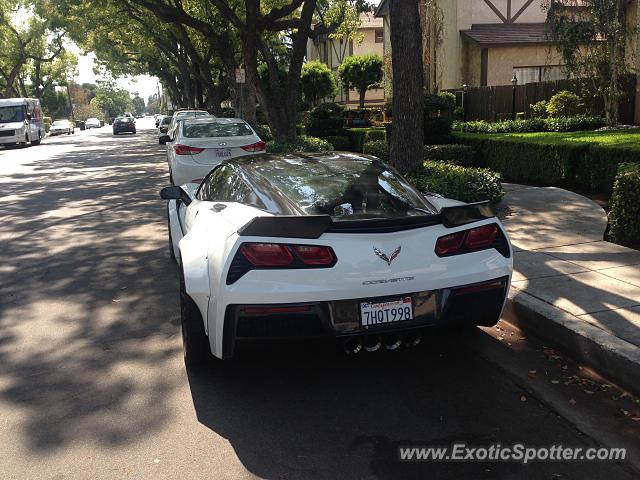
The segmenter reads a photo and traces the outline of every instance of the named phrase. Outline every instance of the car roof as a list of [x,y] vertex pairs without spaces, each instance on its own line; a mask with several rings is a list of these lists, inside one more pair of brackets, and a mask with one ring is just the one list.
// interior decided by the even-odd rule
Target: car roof
[[220,123],[222,124],[241,123],[248,123],[244,120],[239,118],[215,117],[215,116],[206,117],[208,116],[202,116],[198,117],[181,119],[180,121],[192,124]]

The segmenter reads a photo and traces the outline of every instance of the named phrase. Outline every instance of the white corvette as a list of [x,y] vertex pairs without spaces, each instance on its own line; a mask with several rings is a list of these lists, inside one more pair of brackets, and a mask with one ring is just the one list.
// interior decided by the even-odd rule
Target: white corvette
[[372,351],[416,344],[425,328],[444,326],[494,325],[499,319],[510,284],[513,264],[512,251],[506,232],[487,203],[466,204],[434,195],[423,196],[393,169],[372,156],[343,153],[322,154],[256,155],[225,160],[207,175],[200,186],[193,184],[165,187],[160,196],[168,201],[170,252],[180,266],[181,316],[185,361],[188,366],[205,363],[214,357],[231,358],[237,342],[252,339],[276,339],[329,336],[341,340],[347,352]]

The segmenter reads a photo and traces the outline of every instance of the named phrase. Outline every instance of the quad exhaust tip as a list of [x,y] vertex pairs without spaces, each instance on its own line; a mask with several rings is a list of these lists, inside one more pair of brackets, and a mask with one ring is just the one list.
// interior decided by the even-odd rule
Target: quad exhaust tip
[[395,334],[385,335],[384,337],[376,335],[367,335],[363,337],[353,337],[344,341],[343,346],[345,354],[350,355],[356,355],[363,351],[372,353],[382,349],[389,351],[395,351],[404,345],[407,349],[415,347],[421,343],[422,337],[421,333],[416,332],[402,335]]

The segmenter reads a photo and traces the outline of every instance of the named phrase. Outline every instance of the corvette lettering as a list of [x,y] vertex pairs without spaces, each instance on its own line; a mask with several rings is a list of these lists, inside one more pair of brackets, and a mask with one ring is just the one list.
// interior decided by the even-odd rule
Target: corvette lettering
[[366,281],[362,282],[362,285],[367,285],[382,284],[393,283],[409,281],[414,280],[415,277],[411,276],[409,277],[402,277],[389,279],[385,279]]

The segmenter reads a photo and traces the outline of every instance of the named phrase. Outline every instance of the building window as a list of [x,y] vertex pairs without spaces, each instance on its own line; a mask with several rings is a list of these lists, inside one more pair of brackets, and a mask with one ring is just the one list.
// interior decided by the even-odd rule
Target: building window
[[384,43],[384,30],[382,29],[376,29],[375,32],[375,43]]
[[519,84],[524,84],[565,79],[566,77],[563,66],[559,65],[551,65],[549,66],[538,66],[516,67],[513,70],[517,77]]

